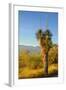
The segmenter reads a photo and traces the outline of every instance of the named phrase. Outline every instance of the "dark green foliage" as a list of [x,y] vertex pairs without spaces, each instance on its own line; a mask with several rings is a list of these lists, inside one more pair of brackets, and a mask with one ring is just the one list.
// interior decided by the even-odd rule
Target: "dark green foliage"
[[40,40],[38,39],[42,38],[42,32],[43,34],[42,29],[39,29],[37,33],[36,34],[37,39]]
[[47,29],[47,30],[43,32],[40,28],[36,34],[36,36],[40,43],[40,45],[45,47],[46,49],[46,54],[52,46],[52,35],[50,31],[50,30]]

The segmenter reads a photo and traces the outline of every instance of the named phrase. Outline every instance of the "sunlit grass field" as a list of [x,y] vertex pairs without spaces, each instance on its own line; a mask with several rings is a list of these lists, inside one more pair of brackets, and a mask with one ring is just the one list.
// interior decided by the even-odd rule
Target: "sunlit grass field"
[[[44,68],[38,69],[34,69],[24,68],[20,68],[19,75],[19,77],[20,79],[25,78],[39,78],[46,77],[44,74]],[[52,77],[57,76],[58,71],[57,73],[58,69],[58,65],[57,64],[53,64],[49,66],[48,71],[48,77]]]
[[48,59],[48,74],[49,75],[45,76],[44,69],[44,64],[42,62],[41,55],[40,51],[39,53],[34,52],[36,53],[32,53],[26,50],[21,51],[20,49],[19,54],[19,67],[18,71],[19,69],[18,74],[18,78],[21,79],[34,78],[38,78],[51,77],[57,77],[58,75],[58,57],[57,53],[58,55],[57,47],[54,47],[56,48],[52,48],[49,52]]

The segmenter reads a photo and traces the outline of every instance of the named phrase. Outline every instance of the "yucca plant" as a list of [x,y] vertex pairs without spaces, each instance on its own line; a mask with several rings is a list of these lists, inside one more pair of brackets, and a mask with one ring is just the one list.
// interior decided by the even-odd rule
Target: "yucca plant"
[[45,75],[48,75],[48,54],[50,47],[51,49],[52,44],[52,40],[51,39],[52,35],[50,31],[49,29],[48,31],[48,29],[43,32],[42,29],[39,29],[36,34],[36,37],[39,43],[41,50],[42,59],[44,66],[44,71]]

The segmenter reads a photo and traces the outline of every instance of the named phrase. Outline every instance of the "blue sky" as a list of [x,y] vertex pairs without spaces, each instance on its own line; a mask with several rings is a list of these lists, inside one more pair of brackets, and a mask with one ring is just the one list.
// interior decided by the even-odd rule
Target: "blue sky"
[[48,21],[48,30],[49,28],[51,32],[53,36],[52,35],[52,40],[54,43],[58,43],[58,13],[46,12],[42,12],[28,11],[19,11],[18,14],[18,22],[19,26],[18,24],[19,39],[19,45],[26,45],[35,46],[39,45],[37,40],[36,37],[36,31],[37,33],[38,29],[40,29],[40,28],[44,30],[42,31],[45,31],[46,25],[46,21]]

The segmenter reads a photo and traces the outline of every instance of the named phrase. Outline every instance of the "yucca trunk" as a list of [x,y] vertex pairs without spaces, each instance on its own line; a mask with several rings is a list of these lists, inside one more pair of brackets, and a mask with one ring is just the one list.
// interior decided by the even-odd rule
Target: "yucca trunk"
[[45,71],[45,75],[48,75],[48,53],[46,53],[46,57],[44,65],[46,65],[44,67]]
[[41,52],[42,60],[44,67],[44,74],[47,75],[48,75],[48,53],[46,53],[46,48],[45,48],[41,46]]

